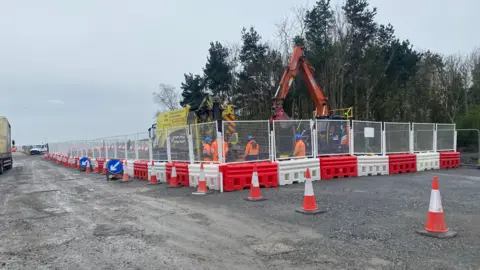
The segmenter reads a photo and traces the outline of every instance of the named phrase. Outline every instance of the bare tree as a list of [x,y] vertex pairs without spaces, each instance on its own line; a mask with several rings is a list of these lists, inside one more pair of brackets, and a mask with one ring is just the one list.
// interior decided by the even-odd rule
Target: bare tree
[[153,92],[152,94],[154,103],[158,104],[160,108],[159,109],[155,114],[156,115],[160,114],[159,113],[171,110],[175,110],[180,108],[179,97],[179,95],[174,86],[166,84],[160,83],[158,92]]

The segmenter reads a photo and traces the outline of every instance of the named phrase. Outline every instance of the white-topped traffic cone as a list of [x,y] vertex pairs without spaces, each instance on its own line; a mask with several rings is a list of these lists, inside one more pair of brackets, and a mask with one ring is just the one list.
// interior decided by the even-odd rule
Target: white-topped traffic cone
[[181,186],[178,182],[176,170],[174,163],[172,166],[171,175],[169,183],[169,187],[168,185],[167,188],[180,188]]
[[325,210],[320,210],[318,209],[313,189],[312,181],[310,177],[310,171],[307,167],[305,175],[305,184],[304,197],[303,206],[301,209],[297,209],[294,211],[301,213],[309,215],[313,215],[317,214],[324,213],[327,211]]
[[194,195],[200,195],[211,194],[212,192],[213,191],[209,191],[207,186],[206,181],[203,162],[202,164],[201,162],[200,168],[200,172],[199,179],[197,187],[197,191],[192,193]]
[[244,198],[245,200],[250,201],[263,201],[267,199],[265,198],[263,198],[261,194],[258,177],[257,168],[255,164],[254,167],[252,175],[252,179],[250,187],[250,192],[248,198]]

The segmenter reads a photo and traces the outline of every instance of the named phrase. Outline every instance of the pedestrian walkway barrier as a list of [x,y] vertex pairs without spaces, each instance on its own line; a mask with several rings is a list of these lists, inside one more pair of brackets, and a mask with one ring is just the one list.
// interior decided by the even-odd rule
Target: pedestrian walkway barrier
[[432,153],[417,153],[416,155],[417,171],[421,171],[439,169],[440,167],[440,157],[439,153],[435,152],[430,152]]
[[[220,190],[220,179],[219,164],[204,164],[204,168],[205,178],[208,189],[213,190]],[[200,164],[196,163],[196,164],[188,164],[189,180],[189,187],[197,187],[200,179]]]
[[321,180],[328,180],[336,178],[353,177],[358,176],[358,171],[357,156],[331,156],[329,157],[320,157],[320,174]]
[[358,176],[366,176],[385,175],[389,175],[389,156],[357,156],[358,168]]
[[392,174],[397,174],[411,172],[416,172],[417,170],[417,166],[416,155],[414,154],[391,154],[393,155],[389,155],[389,173]]
[[305,174],[307,167],[310,171],[311,175],[311,181],[320,180],[320,158],[303,158],[305,159],[282,160],[278,162],[278,180],[280,186],[287,185],[295,183],[303,183],[305,180]]
[[440,152],[440,167],[441,169],[458,168],[460,165],[460,153],[458,152]]
[[178,183],[182,186],[189,187],[189,174],[188,163],[184,162],[178,162],[170,163],[170,162],[166,164],[166,175],[167,183],[170,183],[172,171],[172,166],[174,165],[176,169],[177,179]]
[[149,177],[148,170],[148,161],[140,160],[133,162],[133,178],[139,179],[142,180],[149,180],[148,175]]
[[242,190],[246,188],[250,188],[254,166],[256,166],[259,180],[260,187],[278,187],[278,164],[275,162],[259,162],[257,163],[229,164],[223,165],[220,166],[220,172],[223,177],[223,191],[229,191]]

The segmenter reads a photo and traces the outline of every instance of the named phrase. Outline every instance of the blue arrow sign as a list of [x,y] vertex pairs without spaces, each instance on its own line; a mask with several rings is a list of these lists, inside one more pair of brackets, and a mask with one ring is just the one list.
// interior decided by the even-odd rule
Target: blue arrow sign
[[85,168],[90,165],[89,162],[89,158],[87,157],[83,157],[79,160],[80,166],[81,168]]
[[108,171],[112,174],[119,174],[123,169],[122,163],[120,160],[116,159],[112,159],[108,161],[106,165]]

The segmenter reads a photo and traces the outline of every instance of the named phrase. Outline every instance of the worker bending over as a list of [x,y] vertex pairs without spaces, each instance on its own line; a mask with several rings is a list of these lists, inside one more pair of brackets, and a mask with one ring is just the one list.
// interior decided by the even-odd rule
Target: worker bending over
[[[211,146],[213,157],[214,162],[218,162],[219,161],[218,150],[219,149],[218,142],[218,137],[211,145]],[[223,148],[222,150],[223,160],[226,161],[226,157],[229,149],[228,146],[227,142],[224,139],[223,141]]]
[[259,146],[252,136],[248,136],[248,142],[246,146],[245,153],[245,161],[247,161],[258,160],[259,156]]
[[210,137],[206,137],[205,140],[205,142],[203,146],[203,160],[206,162],[211,162],[213,159],[213,155],[211,143],[211,139]]
[[302,139],[302,137],[300,134],[296,134],[295,137],[296,142],[293,154],[294,157],[305,157],[306,155],[306,149],[305,144]]

